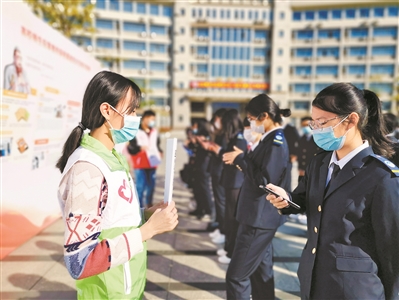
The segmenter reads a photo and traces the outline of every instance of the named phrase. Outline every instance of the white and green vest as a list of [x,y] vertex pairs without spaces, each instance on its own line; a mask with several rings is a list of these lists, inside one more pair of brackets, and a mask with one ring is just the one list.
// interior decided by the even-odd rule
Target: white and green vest
[[[99,168],[106,180],[108,185],[108,198],[105,208],[102,213],[102,231],[99,237],[100,240],[113,238],[142,225],[143,219],[135,187],[133,181],[127,168],[127,162],[113,150],[112,153],[108,151],[104,155],[104,149],[98,149],[98,141],[94,141],[92,137],[85,135],[82,139],[81,146],[75,150],[69,159],[63,173],[63,177],[76,162],[81,161],[89,162]],[[144,243],[144,250],[122,265],[116,266],[103,273],[83,279],[77,281],[77,285],[78,299],[142,299],[145,287],[147,262],[146,259],[146,243]],[[94,149],[99,155],[90,150],[93,146],[93,141],[96,146]],[[121,164],[115,167],[115,160]]]

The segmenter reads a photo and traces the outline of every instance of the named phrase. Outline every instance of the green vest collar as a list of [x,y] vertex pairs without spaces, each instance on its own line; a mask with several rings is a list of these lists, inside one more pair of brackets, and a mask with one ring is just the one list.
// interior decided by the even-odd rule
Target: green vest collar
[[83,134],[80,145],[84,148],[89,150],[93,152],[102,158],[108,166],[112,172],[117,171],[125,171],[129,172],[129,167],[127,161],[119,155],[115,149],[113,149],[110,151],[99,141],[88,134]]

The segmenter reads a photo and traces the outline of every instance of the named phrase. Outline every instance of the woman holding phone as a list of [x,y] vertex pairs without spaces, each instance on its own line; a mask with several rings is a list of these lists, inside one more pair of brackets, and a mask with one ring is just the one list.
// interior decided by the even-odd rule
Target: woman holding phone
[[312,102],[312,120],[310,124],[316,144],[325,151],[315,156],[307,168],[303,179],[292,193],[286,193],[285,189],[272,184],[267,186],[283,197],[277,197],[270,194],[266,198],[284,214],[299,213],[282,199],[288,197],[301,206],[300,212],[306,212],[308,221],[308,241],[303,251],[298,272],[300,282],[302,299],[399,299],[399,169],[385,157],[389,157],[393,154],[392,145],[385,135],[380,101],[376,94],[368,90],[361,90],[348,83],[336,83],[322,90]]
[[290,109],[280,109],[274,101],[264,93],[252,98],[246,107],[247,117],[251,124],[252,130],[262,135],[258,145],[246,155],[241,154],[234,160],[233,164],[238,165],[245,175],[244,180],[238,198],[236,218],[239,224],[235,246],[226,276],[227,299],[254,299],[275,299],[272,253],[272,240],[278,227],[285,222],[285,218],[277,213],[273,206],[265,201],[265,191],[258,186],[272,183],[289,188],[288,184],[289,180],[287,170],[289,158],[288,146],[283,133],[282,116],[290,116]]

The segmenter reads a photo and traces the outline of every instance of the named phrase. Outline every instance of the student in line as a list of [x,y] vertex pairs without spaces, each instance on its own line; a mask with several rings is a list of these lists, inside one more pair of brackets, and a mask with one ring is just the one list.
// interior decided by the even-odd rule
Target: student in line
[[300,211],[292,208],[280,197],[269,195],[265,197],[284,214],[307,212],[308,240],[302,255],[298,272],[302,299],[399,299],[399,169],[385,157],[390,157],[393,153],[392,145],[385,135],[380,101],[376,94],[368,90],[361,90],[348,83],[336,83],[322,90],[312,102],[312,120],[310,124],[316,144],[325,151],[316,156],[307,168],[303,179],[292,193],[287,193],[285,189],[272,184],[267,186],[286,199],[290,198],[301,207]]

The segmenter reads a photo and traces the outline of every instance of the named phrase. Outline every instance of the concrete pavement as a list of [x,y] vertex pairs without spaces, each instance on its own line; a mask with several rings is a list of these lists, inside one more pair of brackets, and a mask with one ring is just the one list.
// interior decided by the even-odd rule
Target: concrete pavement
[[[147,283],[145,295],[145,299],[225,299],[225,283],[224,279],[227,265],[218,264],[216,252],[218,246],[212,243],[206,231],[207,223],[200,221],[195,218],[188,216],[189,206],[192,194],[179,179],[179,171],[187,160],[187,155],[179,145],[176,156],[175,181],[173,197],[178,206],[180,222],[176,230],[156,237],[148,242],[148,264]],[[1,261],[1,299],[76,299],[75,283],[66,270],[63,260],[63,225],[60,219],[21,246]],[[274,264],[276,295],[277,299],[299,299],[299,285],[296,273],[300,255],[306,241],[306,226],[294,223],[288,222],[278,230],[273,242],[274,250]],[[164,168],[163,164],[157,172],[157,186],[154,202],[163,200]],[[182,134],[174,134],[177,138],[182,138]]]

